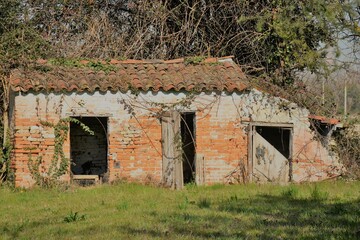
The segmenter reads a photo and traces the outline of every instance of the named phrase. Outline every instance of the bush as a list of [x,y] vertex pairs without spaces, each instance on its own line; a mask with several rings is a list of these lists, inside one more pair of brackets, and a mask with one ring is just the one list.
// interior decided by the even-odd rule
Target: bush
[[354,124],[338,132],[334,136],[336,141],[335,152],[337,152],[340,157],[340,160],[344,165],[347,171],[346,173],[347,177],[354,179],[360,179],[360,135],[359,131],[355,129],[355,125]]

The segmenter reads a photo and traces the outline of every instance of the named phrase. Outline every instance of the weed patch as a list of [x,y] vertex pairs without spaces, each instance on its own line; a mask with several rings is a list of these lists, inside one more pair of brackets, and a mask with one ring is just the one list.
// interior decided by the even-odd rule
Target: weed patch
[[290,185],[288,188],[283,191],[282,192],[282,196],[290,199],[296,199],[298,197],[299,193],[299,189],[294,185]]
[[180,203],[179,202],[178,208],[181,210],[186,210],[188,208],[189,202],[188,197],[185,196],[184,200]]
[[79,212],[71,212],[65,217],[64,217],[63,221],[67,223],[75,222],[85,220],[86,216],[83,214],[79,214]]
[[316,184],[315,184],[312,191],[311,192],[311,199],[315,201],[323,201],[328,199],[329,195],[329,193],[320,189],[320,187]]
[[120,203],[117,207],[117,208],[119,211],[123,211],[128,210],[129,206],[129,203],[127,201]]
[[29,222],[29,220],[25,220],[15,224],[11,225],[6,224],[2,229],[3,234],[0,235],[10,235],[12,239],[13,238],[18,238],[18,237],[20,234],[25,228],[25,227]]
[[199,202],[197,204],[198,207],[201,208],[210,208],[211,204],[211,200],[207,198],[200,198]]

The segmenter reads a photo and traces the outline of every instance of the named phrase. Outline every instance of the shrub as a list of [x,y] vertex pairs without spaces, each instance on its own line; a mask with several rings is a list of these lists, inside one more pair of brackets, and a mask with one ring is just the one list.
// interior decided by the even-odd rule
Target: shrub
[[353,125],[340,131],[335,134],[336,145],[334,148],[335,152],[337,152],[340,157],[340,161],[345,165],[343,166],[347,169],[346,176],[353,179],[360,179],[360,133],[355,129],[355,125]]

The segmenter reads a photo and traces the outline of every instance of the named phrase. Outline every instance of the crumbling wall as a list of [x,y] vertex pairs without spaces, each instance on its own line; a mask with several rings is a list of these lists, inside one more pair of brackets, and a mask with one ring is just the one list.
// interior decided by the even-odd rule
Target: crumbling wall
[[[293,123],[294,128],[293,149],[293,176],[294,181],[316,180],[328,177],[327,169],[338,165],[337,159],[333,156],[315,139],[309,127],[308,111],[280,98],[271,97],[254,89],[248,92],[234,93],[215,92],[194,94],[182,92],[138,92],[114,93],[109,91],[105,93],[96,92],[92,93],[39,93],[15,94],[14,111],[13,115],[14,127],[13,131],[14,141],[13,159],[17,186],[30,186],[34,183],[28,169],[29,154],[34,156],[43,155],[45,169],[49,164],[54,146],[54,133],[52,128],[42,125],[41,121],[56,122],[63,118],[71,116],[89,116],[108,117],[108,175],[110,182],[123,177],[129,180],[161,182],[162,177],[162,150],[161,119],[163,114],[170,110],[195,112],[196,116],[195,130],[196,134],[196,160],[201,162],[199,172],[202,177],[201,183],[208,184],[219,182],[224,183],[234,183],[246,181],[251,171],[248,167],[248,126],[250,122]],[[70,158],[70,143],[68,137],[63,147],[66,157]],[[68,181],[71,177],[66,173],[61,179]]]
[[298,107],[297,105],[286,100],[263,93],[254,89],[246,94],[239,96],[239,108],[242,107],[240,113],[241,119],[251,122],[276,123],[289,123],[293,124],[293,134],[292,145],[293,149],[292,160],[292,180],[296,182],[309,181],[316,181],[339,175],[342,170],[342,166],[339,162],[338,156],[329,150],[330,147],[323,145],[315,132],[310,128],[309,111],[306,109]]

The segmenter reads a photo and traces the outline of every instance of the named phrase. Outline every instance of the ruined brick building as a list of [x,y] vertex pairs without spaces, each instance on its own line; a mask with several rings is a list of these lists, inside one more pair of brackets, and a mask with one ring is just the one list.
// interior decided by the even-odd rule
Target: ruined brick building
[[[191,181],[200,184],[251,182],[261,182],[316,181],[336,175],[340,166],[337,159],[324,144],[316,140],[315,133],[310,127],[309,112],[284,99],[272,96],[250,86],[249,81],[238,66],[229,58],[206,59],[200,63],[188,63],[182,59],[167,61],[145,61],[132,60],[103,62],[100,69],[87,61],[80,62],[78,66],[58,66],[42,60],[35,69],[13,71],[11,77],[10,109],[9,114],[11,139],[14,147],[11,160],[15,175],[16,186],[28,187],[34,184],[34,173],[30,171],[29,159],[42,159],[38,169],[39,174],[46,175],[52,166],[56,147],[55,124],[63,119],[74,118],[85,125],[72,121],[65,121],[70,127],[61,149],[64,155],[60,156],[69,161],[67,172],[59,178],[64,181],[75,179],[97,178],[103,181],[113,181],[117,179],[126,179],[130,181],[154,181],[173,188],[180,188]],[[320,120],[331,129],[336,123]],[[92,134],[85,130],[84,125],[90,128]]]

